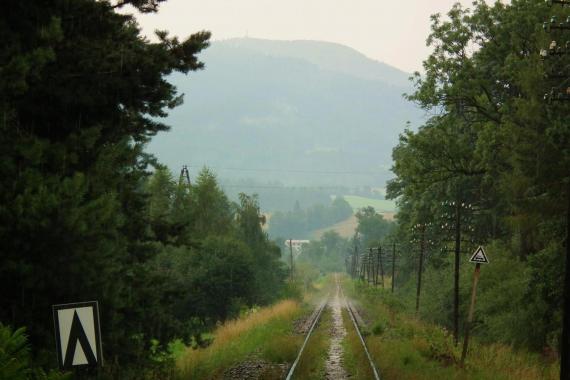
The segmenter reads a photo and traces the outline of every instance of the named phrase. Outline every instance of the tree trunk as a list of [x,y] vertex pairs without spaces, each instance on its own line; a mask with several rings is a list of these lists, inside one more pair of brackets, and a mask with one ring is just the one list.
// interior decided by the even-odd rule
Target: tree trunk
[[565,272],[564,289],[563,327],[562,330],[561,355],[561,361],[560,380],[570,380],[570,184],[569,182],[567,194],[567,228],[565,244],[566,246]]

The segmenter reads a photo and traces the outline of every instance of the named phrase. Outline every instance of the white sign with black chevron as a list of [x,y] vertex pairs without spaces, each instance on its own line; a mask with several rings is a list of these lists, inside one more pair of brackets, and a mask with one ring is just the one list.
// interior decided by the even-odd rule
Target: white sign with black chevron
[[59,364],[61,369],[69,369],[81,367],[92,367],[101,366],[103,362],[102,355],[98,305],[97,301],[54,305],[53,310],[57,351]]

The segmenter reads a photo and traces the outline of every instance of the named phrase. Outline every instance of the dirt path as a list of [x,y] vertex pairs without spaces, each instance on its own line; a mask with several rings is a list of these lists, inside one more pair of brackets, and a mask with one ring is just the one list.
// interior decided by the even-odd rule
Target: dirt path
[[343,365],[343,348],[341,344],[342,341],[347,334],[347,332],[343,324],[342,314],[341,313],[344,302],[341,302],[340,295],[340,287],[337,283],[337,288],[335,296],[328,306],[331,308],[333,325],[331,331],[331,339],[328,353],[328,357],[325,364],[325,379],[338,380],[347,379],[348,377]]

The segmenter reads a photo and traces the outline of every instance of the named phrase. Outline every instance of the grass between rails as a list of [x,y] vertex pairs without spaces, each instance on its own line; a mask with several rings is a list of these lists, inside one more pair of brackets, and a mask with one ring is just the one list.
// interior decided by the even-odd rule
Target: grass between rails
[[323,311],[319,322],[308,341],[293,376],[294,379],[303,380],[319,380],[324,379],[325,373],[325,363],[328,355],[328,351],[330,344],[330,331],[332,326],[331,309],[327,306]]
[[395,379],[402,380],[411,379],[418,380],[443,379],[490,380],[533,380],[540,379],[553,380],[559,378],[559,364],[555,362],[545,362],[539,354],[516,350],[509,346],[498,344],[484,345],[477,342],[476,338],[471,340],[465,368],[460,368],[459,363],[461,345],[455,347],[450,333],[443,328],[420,321],[414,317],[405,314],[399,305],[399,301],[387,291],[365,287],[346,280],[345,289],[350,296],[357,301],[367,323],[366,331],[369,335],[365,338],[370,352],[383,378],[389,380]]
[[367,357],[351,319],[346,308],[342,308],[342,313],[343,323],[348,333],[342,343],[344,351],[343,359],[345,368],[349,375],[351,380],[366,380],[373,379],[374,375],[371,368]]
[[187,349],[177,362],[181,379],[215,379],[221,377],[225,370],[253,355],[272,363],[292,362],[302,342],[303,336],[292,334],[292,322],[306,311],[296,301],[286,300],[273,306],[265,308],[242,319],[230,321],[219,327],[214,333],[215,338],[213,343],[205,349]]

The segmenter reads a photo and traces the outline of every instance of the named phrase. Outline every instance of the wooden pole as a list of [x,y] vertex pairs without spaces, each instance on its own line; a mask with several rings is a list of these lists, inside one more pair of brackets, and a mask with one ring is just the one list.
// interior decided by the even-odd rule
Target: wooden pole
[[358,268],[357,253],[356,244],[354,247],[354,251],[352,255],[352,260],[353,264],[352,269],[352,273],[351,273],[353,280],[356,277]]
[[367,284],[370,285],[370,283],[372,280],[372,272],[373,268],[371,264],[372,264],[372,248],[370,248],[368,253],[367,262]]
[[376,254],[374,257],[374,266],[375,270],[374,277],[375,286],[377,286],[379,282],[378,280],[379,272],[379,265],[378,252],[376,252]]
[[289,240],[290,246],[290,280],[292,283],[293,279],[293,254],[292,243],[292,239]]
[[392,261],[392,273],[391,288],[391,292],[394,293],[395,281],[395,270],[396,252],[396,244],[394,240],[393,244]]
[[416,315],[418,315],[419,309],[421,289],[421,285],[423,266],[424,247],[425,243],[425,224],[420,227],[421,229],[420,250],[418,270],[417,290],[416,301]]
[[375,270],[374,277],[374,282],[375,286],[377,286],[379,282],[378,280],[379,272],[379,265],[378,252],[377,252],[374,259],[374,266]]
[[459,338],[459,287],[460,253],[461,233],[460,202],[457,200],[455,210],[455,248],[454,283],[454,328],[453,332],[454,344],[457,346]]
[[384,270],[382,260],[382,255],[381,246],[379,246],[378,249],[378,259],[379,263],[380,271],[382,286],[383,290],[385,288],[384,277]]
[[362,282],[364,282],[366,277],[366,271],[365,273],[366,267],[366,258],[365,253],[362,253],[359,257],[360,263],[360,267],[359,265],[360,270],[359,277]]
[[570,379],[570,181],[567,187],[567,208],[566,231],[566,239],[565,243],[566,247],[565,270],[564,287],[564,291],[563,295],[564,299],[563,314],[563,319],[561,349],[560,376],[560,380],[566,380]]
[[475,303],[476,299],[477,286],[480,274],[480,268],[481,264],[477,263],[475,268],[473,280],[471,299],[469,313],[467,322],[465,328],[464,340],[461,359],[461,365],[463,368],[468,349],[469,337],[471,325],[473,319]]
[[380,264],[380,257],[377,255],[380,253],[376,252],[376,265],[374,265],[374,268],[376,268],[376,272],[374,275],[374,285],[378,286],[378,272],[379,274],[378,268]]

